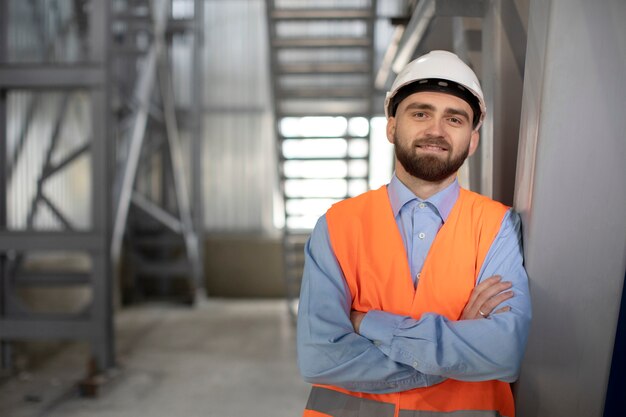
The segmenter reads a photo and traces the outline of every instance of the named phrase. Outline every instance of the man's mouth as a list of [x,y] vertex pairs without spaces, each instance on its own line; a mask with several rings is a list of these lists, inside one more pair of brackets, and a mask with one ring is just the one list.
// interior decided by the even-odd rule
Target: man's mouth
[[419,143],[415,146],[422,150],[433,152],[445,152],[449,150],[447,145],[440,144],[434,143]]

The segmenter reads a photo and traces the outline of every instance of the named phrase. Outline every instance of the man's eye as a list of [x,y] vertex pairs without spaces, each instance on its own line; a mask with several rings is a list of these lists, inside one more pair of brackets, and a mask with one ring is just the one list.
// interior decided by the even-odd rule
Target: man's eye
[[422,112],[416,112],[415,114],[414,112],[414,117],[421,118],[422,118],[426,117],[426,113]]
[[462,124],[462,120],[460,118],[454,117],[450,117],[449,119],[451,123],[456,124]]

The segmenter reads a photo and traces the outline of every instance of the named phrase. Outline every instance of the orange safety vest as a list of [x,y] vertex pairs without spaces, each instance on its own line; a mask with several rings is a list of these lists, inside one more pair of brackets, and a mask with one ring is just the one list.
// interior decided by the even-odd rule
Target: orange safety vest
[[[458,199],[432,244],[420,275],[419,285],[415,289],[411,276],[405,248],[394,217],[385,186],[357,197],[343,201],[330,208],[326,215],[331,245],[340,265],[352,296],[352,309],[364,312],[374,309],[418,319],[427,312],[440,314],[451,320],[458,320],[476,284],[479,272],[489,249],[498,232],[507,207],[478,194],[461,189]],[[389,394],[370,394],[350,391],[334,386],[314,385],[304,415],[306,417],[332,416],[337,417],[357,416],[362,417],[415,417],[440,415],[460,417],[504,416],[514,417],[514,405],[510,384],[500,381],[467,382],[448,379],[438,385]]]

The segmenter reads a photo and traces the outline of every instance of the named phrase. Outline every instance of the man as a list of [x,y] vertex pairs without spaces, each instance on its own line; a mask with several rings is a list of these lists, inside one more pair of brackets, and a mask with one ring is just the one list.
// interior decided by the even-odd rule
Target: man
[[527,277],[523,264],[518,216],[512,210],[490,199],[460,188],[456,178],[457,170],[478,145],[480,127],[486,111],[481,88],[473,71],[453,53],[435,50],[408,64],[396,79],[386,99],[387,138],[395,146],[396,172],[389,185],[334,205],[318,222],[305,248],[306,257],[298,317],[298,361],[304,379],[316,385],[312,389],[304,416],[354,416],[397,417],[420,416],[514,416],[514,405],[509,383],[516,379],[524,351],[531,314]]

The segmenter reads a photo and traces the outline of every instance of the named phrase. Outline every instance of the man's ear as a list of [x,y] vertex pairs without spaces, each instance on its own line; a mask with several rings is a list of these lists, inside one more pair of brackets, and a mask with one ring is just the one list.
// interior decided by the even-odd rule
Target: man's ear
[[469,156],[473,155],[477,148],[479,144],[479,141],[480,135],[478,130],[474,130],[471,134],[470,139],[470,143],[468,156]]
[[387,121],[387,123],[386,132],[388,141],[392,144],[395,144],[396,121],[395,117],[389,117]]

